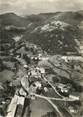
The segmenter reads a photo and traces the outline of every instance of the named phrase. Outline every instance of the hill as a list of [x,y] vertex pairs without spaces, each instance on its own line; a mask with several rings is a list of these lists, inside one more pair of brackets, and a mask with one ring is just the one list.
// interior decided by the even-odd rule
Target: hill
[[76,42],[75,41],[76,38],[79,42],[79,40],[82,36],[82,32],[80,28],[81,27],[81,23],[83,20],[83,11],[79,11],[75,12],[65,12],[47,13],[41,13],[37,15],[33,15],[22,17],[17,15],[13,13],[9,13],[0,15],[0,27],[1,27],[0,31],[1,35],[2,35],[0,40],[4,40],[3,43],[6,41],[8,41],[10,44],[13,39],[14,42],[16,38],[17,39],[16,43],[18,40],[23,41],[30,42],[38,45],[42,47],[43,50],[48,52],[50,54],[72,54],[76,55],[79,54],[78,51],[78,46]]
[[44,13],[37,15],[32,15],[27,17],[26,19],[27,19],[32,22],[31,27],[30,25],[28,29],[27,27],[27,31],[23,38],[23,40],[29,41],[36,44],[41,46],[43,50],[44,50],[51,54],[57,54],[57,53],[61,54],[65,54],[70,53],[72,52],[76,54],[78,53],[77,49],[77,45],[75,41],[75,39],[76,39],[80,40],[79,39],[81,35],[79,27],[80,22],[83,20],[82,10],[80,13],[80,11],[78,12],[65,12],[49,13]]
[[3,26],[7,26],[11,25],[19,27],[26,27],[27,25],[27,20],[25,18],[15,15],[17,14],[11,13],[8,13],[0,15],[0,25]]

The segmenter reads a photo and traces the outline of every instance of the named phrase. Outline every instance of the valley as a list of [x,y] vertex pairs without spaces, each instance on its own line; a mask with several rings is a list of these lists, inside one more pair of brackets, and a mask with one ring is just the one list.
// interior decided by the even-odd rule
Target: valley
[[[46,13],[42,13],[37,15],[33,15],[24,17],[20,17],[13,13],[9,13],[0,15],[0,36],[1,34],[0,41],[0,116],[3,117],[68,117],[83,117],[83,66],[82,43],[82,27],[80,28],[80,24],[83,20],[83,16],[82,12],[78,11],[76,12],[68,12]],[[13,110],[12,108],[13,105]]]

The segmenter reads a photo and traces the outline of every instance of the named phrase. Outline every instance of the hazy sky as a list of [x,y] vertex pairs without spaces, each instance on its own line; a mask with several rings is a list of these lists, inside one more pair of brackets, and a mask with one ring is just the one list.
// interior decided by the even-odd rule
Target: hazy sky
[[10,12],[14,12],[20,15],[32,14],[44,12],[50,12],[63,11],[68,10],[66,11],[71,10],[83,10],[83,0],[0,0],[0,15],[1,13]]

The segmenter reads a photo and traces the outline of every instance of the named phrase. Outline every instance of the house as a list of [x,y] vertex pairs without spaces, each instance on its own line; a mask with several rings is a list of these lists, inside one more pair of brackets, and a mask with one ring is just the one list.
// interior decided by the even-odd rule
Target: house
[[38,67],[36,68],[41,74],[45,74],[45,69],[42,67]]

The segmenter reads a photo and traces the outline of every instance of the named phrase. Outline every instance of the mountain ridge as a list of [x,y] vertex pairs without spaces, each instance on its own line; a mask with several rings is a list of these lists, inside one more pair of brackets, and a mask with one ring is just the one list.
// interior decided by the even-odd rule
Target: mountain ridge
[[[6,30],[8,27],[6,26],[9,26],[10,30],[7,30],[8,34],[8,35],[15,34],[17,37],[20,32],[20,34],[22,33],[22,39],[19,41],[28,41],[32,43],[34,43],[42,47],[42,49],[46,51],[50,54],[58,54],[56,53],[62,54],[66,54],[68,52],[72,52],[76,54],[78,53],[77,49],[77,45],[76,44],[75,39],[78,39],[78,41],[81,37],[81,30],[79,28],[80,23],[83,21],[83,11],[79,11],[73,12],[67,11],[69,12],[64,12],[46,13],[42,13],[35,15],[23,16],[25,17],[17,16],[17,15],[13,13],[9,13],[1,15],[0,16],[0,24],[3,29],[6,27]],[[5,32],[4,30],[4,34],[5,36]],[[19,31],[19,33],[18,34],[17,32]],[[12,39],[12,36],[8,36],[11,37]],[[21,32],[23,31],[23,33]]]

